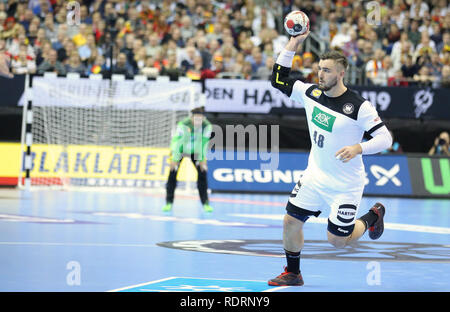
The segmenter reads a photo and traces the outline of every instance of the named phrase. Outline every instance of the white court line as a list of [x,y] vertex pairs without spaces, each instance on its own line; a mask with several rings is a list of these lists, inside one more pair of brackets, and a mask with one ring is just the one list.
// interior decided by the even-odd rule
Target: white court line
[[217,278],[209,277],[211,278],[199,277],[193,277],[179,276],[175,278],[179,278],[190,279],[209,280],[213,280],[228,281],[237,281],[254,282],[264,282],[266,281],[256,280],[249,280],[233,279],[221,278]]
[[[392,223],[385,223],[384,225],[385,229],[404,231],[419,232],[437,234],[450,234],[450,228],[446,227],[428,226],[408,224]],[[284,214],[229,214],[230,216],[248,218],[258,219],[275,220],[280,221],[284,219]],[[306,222],[311,223],[327,224],[329,219],[325,218],[311,218]]]
[[143,286],[152,284],[169,280],[179,278],[177,277],[169,277],[167,278],[161,279],[144,283],[128,286],[112,290],[106,291],[109,292],[116,292],[132,288],[141,287]]
[[[124,287],[112,290],[106,291],[109,292],[115,292],[132,288],[135,288],[144,286],[152,284],[159,282],[165,281],[178,278],[185,279],[202,280],[227,281],[248,282],[259,282],[266,283],[266,281],[256,280],[240,280],[236,279],[216,278],[210,278],[190,277],[170,277],[162,279],[153,281],[134,285]],[[273,287],[276,288],[272,290],[272,289],[265,290],[262,292],[272,292],[277,290],[278,289],[283,289],[288,287],[290,286],[285,286],[287,287]]]
[[19,245],[42,246],[71,246],[94,247],[148,247],[155,247],[155,248],[159,246],[157,246],[153,244],[129,244],[101,243],[74,243],[42,242],[0,242],[0,245]]

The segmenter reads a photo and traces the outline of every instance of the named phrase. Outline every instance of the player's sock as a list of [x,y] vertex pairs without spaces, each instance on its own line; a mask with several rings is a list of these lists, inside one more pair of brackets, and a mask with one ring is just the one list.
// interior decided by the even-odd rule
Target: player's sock
[[300,272],[300,252],[292,252],[285,250],[286,257],[287,261],[287,271],[290,272],[297,274]]
[[176,169],[169,171],[169,176],[166,185],[166,203],[172,203],[174,200],[174,195],[177,184],[177,178],[176,180],[177,173],[177,169]]
[[366,227],[366,230],[374,225],[378,218],[378,215],[374,212],[371,209],[370,211],[361,217],[360,216],[359,220],[363,221]]
[[208,204],[208,195],[207,190],[208,186],[207,179],[207,171],[202,171],[198,165],[197,167],[198,177],[197,182],[197,186],[199,193],[200,199],[203,205]]

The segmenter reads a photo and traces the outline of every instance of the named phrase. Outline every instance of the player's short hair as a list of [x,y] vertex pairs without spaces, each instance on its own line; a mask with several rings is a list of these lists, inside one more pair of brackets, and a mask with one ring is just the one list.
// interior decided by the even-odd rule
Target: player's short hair
[[191,114],[203,114],[205,113],[205,109],[204,106],[199,106],[201,107],[197,107],[190,110]]
[[344,70],[347,70],[348,66],[348,61],[346,57],[341,51],[335,50],[331,50],[329,51],[324,53],[320,55],[320,60],[326,60],[331,59],[335,61],[336,63],[341,64],[344,68]]

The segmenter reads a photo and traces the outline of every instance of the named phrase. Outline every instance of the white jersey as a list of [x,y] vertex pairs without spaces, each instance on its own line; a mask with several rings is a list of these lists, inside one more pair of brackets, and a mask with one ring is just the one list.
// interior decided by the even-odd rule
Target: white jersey
[[345,163],[335,157],[336,152],[343,147],[361,143],[365,131],[371,133],[384,125],[373,105],[353,91],[348,89],[345,93],[338,97],[328,97],[316,85],[295,81],[290,99],[303,103],[305,108],[311,142],[311,149],[307,168],[304,175],[313,180],[322,187],[340,191],[360,189],[364,187],[365,171],[361,153],[352,159]]

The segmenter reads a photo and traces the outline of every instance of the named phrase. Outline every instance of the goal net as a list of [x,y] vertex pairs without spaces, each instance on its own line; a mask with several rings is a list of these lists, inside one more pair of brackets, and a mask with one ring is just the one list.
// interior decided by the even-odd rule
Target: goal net
[[[191,109],[201,104],[201,85],[191,82],[153,81],[85,79],[76,79],[53,77],[34,77],[28,103],[24,107],[22,142],[23,158],[22,171],[18,185],[71,187],[128,187],[161,188],[165,185],[169,169],[170,142],[178,121],[188,116]],[[184,161],[181,166],[178,176],[181,188],[190,188],[196,174],[194,167]]]

